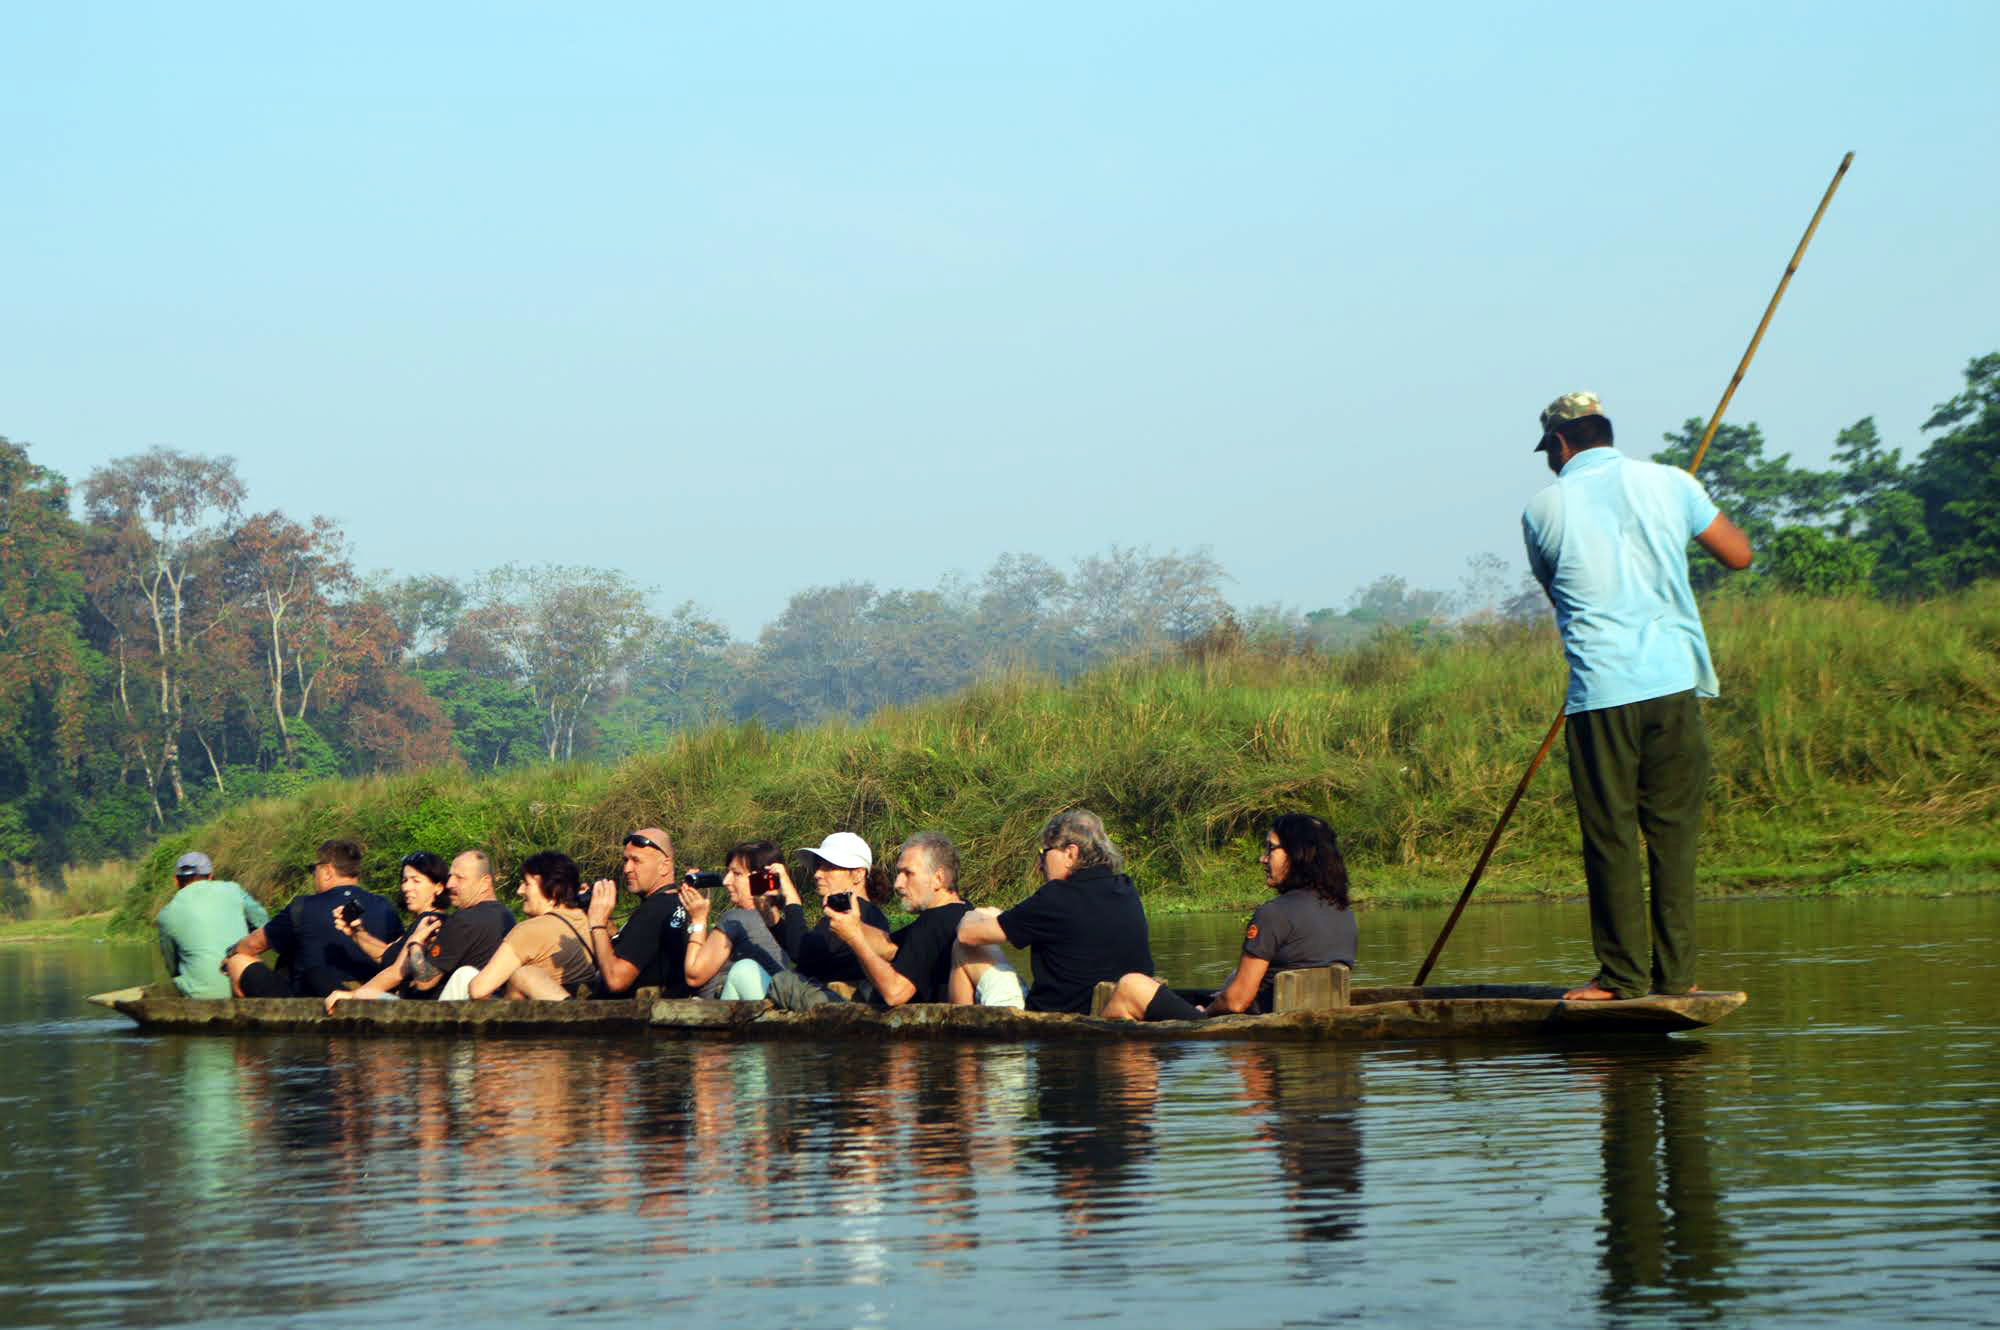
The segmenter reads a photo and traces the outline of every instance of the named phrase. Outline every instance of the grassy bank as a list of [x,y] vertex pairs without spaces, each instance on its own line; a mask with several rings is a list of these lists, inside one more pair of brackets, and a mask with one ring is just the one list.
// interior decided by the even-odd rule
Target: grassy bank
[[[1551,629],[1500,627],[1423,647],[1397,637],[1333,657],[1242,650],[1108,668],[1065,686],[1034,677],[1000,677],[959,695],[849,723],[776,734],[754,725],[700,731],[613,768],[556,767],[480,779],[449,772],[326,783],[288,799],[246,804],[154,848],[115,922],[142,928],[159,904],[173,857],[195,845],[267,901],[298,891],[319,840],[341,834],[367,845],[370,882],[386,883],[402,853],[486,845],[507,868],[536,847],[563,848],[593,871],[610,871],[621,832],[651,822],[670,828],[686,862],[712,863],[729,842],[760,834],[796,847],[841,827],[860,831],[883,851],[913,829],[942,828],[961,843],[972,898],[1006,904],[1029,886],[1031,840],[1046,815],[1075,802],[1104,812],[1154,910],[1232,907],[1261,898],[1254,843],[1271,813],[1297,807],[1322,812],[1340,831],[1364,902],[1441,900],[1456,890],[1560,700],[1565,671]],[[1706,612],[1725,695],[1707,708],[1714,762],[1703,869],[1710,887],[1890,891],[1987,889],[2000,877],[2000,584],[1987,584],[1960,598],[1915,606],[1777,597],[1715,601]],[[1493,898],[1578,892],[1575,836],[1560,745],[1520,808],[1481,889]]]

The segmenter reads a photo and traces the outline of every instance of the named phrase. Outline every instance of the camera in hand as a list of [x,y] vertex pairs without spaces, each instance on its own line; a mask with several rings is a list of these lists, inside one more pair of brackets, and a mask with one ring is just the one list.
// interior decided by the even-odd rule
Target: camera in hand
[[779,891],[780,886],[776,868],[767,867],[750,872],[751,892],[757,896]]
[[363,918],[360,907],[354,901],[346,901],[336,906],[335,912],[339,919],[350,927],[358,929],[362,926]]
[[697,890],[706,891],[718,888],[723,885],[723,874],[710,871],[691,871],[684,876],[685,883]]
[[841,913],[845,913],[853,908],[853,894],[849,892],[828,894],[825,898],[825,905],[827,910]]

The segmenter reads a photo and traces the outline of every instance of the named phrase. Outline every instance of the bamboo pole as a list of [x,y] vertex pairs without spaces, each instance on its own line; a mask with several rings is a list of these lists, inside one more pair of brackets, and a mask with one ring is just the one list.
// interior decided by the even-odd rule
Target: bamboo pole
[[[1719,427],[1720,421],[1758,348],[1779,303],[1855,154],[1845,153],[1800,240],[1710,420],[1689,465],[1689,474],[1696,473]],[[1412,983],[1415,987],[1424,985],[1481,878],[1515,810],[1565,722],[1566,713],[1559,709],[1545,736],[1522,775],[1489,836],[1452,911]]]

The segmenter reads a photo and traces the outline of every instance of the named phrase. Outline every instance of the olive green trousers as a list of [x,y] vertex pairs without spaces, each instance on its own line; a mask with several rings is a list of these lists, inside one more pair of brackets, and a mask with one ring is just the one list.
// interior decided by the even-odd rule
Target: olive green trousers
[[[1708,744],[1695,693],[1691,691],[1569,715],[1567,722],[1568,762],[1581,835],[1593,944],[1599,965],[1598,984],[1624,998],[1656,993],[1684,993],[1694,982],[1697,951],[1694,915],[1697,839],[1709,766]],[[1649,908],[1640,866],[1641,832],[1651,890]]]

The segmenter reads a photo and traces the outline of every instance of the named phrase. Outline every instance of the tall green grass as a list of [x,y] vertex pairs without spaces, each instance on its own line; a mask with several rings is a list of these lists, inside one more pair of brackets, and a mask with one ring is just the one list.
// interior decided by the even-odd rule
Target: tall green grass
[[[961,844],[972,899],[1006,904],[1032,886],[1032,838],[1047,815],[1075,803],[1103,813],[1154,909],[1220,907],[1262,897],[1254,850],[1267,818],[1294,807],[1320,812],[1340,831],[1362,900],[1438,898],[1458,886],[1561,699],[1565,673],[1552,629],[1496,625],[1427,645],[1393,635],[1342,655],[1306,655],[1245,646],[1108,667],[1066,685],[1027,675],[1000,676],[953,696],[847,723],[779,733],[754,725],[709,728],[608,769],[565,765],[478,779],[454,771],[325,783],[290,798],[246,804],[155,847],[119,917],[125,927],[142,927],[164,898],[172,859],[191,846],[274,904],[301,888],[318,842],[343,835],[367,846],[369,880],[386,885],[404,852],[486,846],[506,870],[535,848],[562,848],[592,871],[611,871],[625,830],[654,822],[671,830],[684,863],[712,864],[730,842],[763,835],[795,848],[838,828],[861,831],[884,855],[909,831],[941,828]],[[1706,614],[1724,693],[1707,711],[1714,760],[1703,868],[1710,886],[2000,879],[2000,582],[1953,599],[1911,606],[1770,596],[1712,601]],[[1488,874],[1492,896],[1572,893],[1581,881],[1560,745],[1518,811]]]

